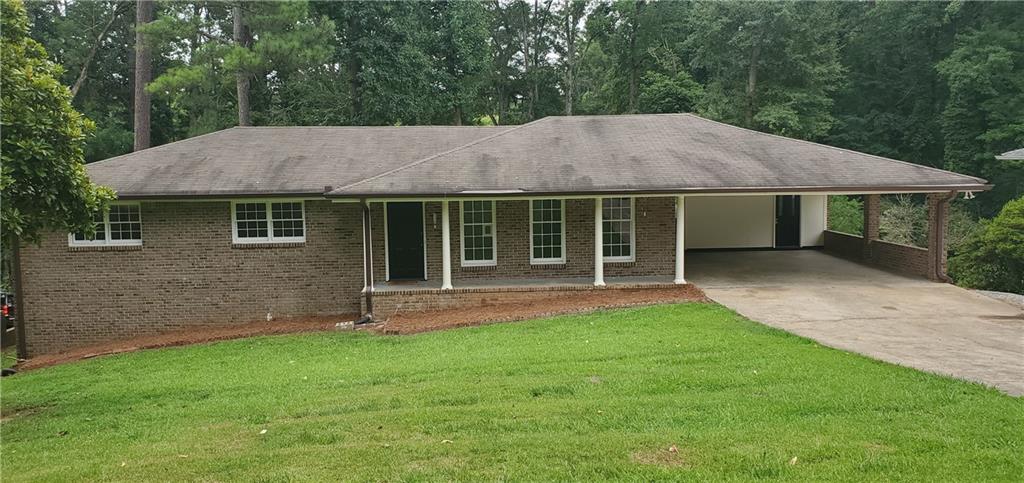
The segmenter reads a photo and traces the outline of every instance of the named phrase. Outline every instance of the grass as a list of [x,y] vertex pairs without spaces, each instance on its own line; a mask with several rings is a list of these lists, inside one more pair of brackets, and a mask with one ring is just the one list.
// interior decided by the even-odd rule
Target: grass
[[17,362],[17,356],[15,347],[11,347],[0,350],[0,368],[6,368],[13,367]]
[[428,480],[675,479],[726,480],[773,478],[816,480],[1006,480],[1024,475],[1024,403],[978,385],[869,360],[756,324],[714,304],[683,304],[623,310],[399,337],[346,332],[258,338],[113,356],[21,374],[1,381],[4,421],[1,425],[3,481],[38,480]]

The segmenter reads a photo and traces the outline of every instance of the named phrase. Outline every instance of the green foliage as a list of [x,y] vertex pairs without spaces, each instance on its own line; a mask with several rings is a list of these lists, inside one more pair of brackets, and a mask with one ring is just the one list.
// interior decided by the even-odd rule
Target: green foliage
[[836,122],[827,139],[830,144],[888,157],[939,167],[943,154],[943,135],[940,123],[940,115],[947,93],[934,66],[951,52],[956,27],[950,20],[946,2],[849,2],[841,4],[842,49],[840,58],[846,72],[846,81],[835,95]]
[[673,77],[657,72],[649,71],[643,76],[639,100],[639,111],[645,113],[669,113],[692,112],[702,96],[704,90],[687,72],[681,71]]
[[83,147],[86,135],[95,126],[72,108],[69,89],[56,80],[61,77],[62,69],[50,61],[41,45],[29,37],[28,20],[23,4],[17,0],[2,0],[0,14],[2,34],[2,65],[0,82],[3,92],[0,102],[0,188],[3,198],[0,226],[6,237],[17,236],[26,241],[34,241],[46,229],[92,232],[92,216],[114,196],[110,190],[93,185],[88,179],[83,162]]
[[984,222],[979,232],[970,238],[949,261],[949,272],[958,284],[975,288],[1009,292],[1024,294],[1024,198],[1020,198],[1007,203],[996,217],[989,221]]
[[766,478],[785,481],[886,480],[1006,481],[1020,479],[1024,401],[980,385],[882,362],[830,348],[748,320],[716,304],[681,304],[610,311],[406,336],[378,336],[361,331],[263,337],[102,357],[2,378],[3,403],[4,481],[193,480],[238,481],[368,481],[566,481],[745,481]]
[[165,56],[171,56],[175,61],[165,69],[147,87],[148,91],[167,101],[187,124],[186,130],[191,136],[235,125],[237,118],[235,108],[237,104],[235,85],[237,75],[249,76],[253,84],[250,100],[253,106],[254,122],[261,122],[268,106],[280,105],[282,101],[276,97],[281,85],[290,83],[293,75],[296,82],[316,77],[316,69],[322,69],[334,50],[331,45],[334,26],[328,19],[310,15],[308,3],[303,1],[277,2],[242,2],[241,7],[245,24],[254,39],[250,46],[237,45],[232,36],[233,28],[232,3],[215,2],[172,3],[165,6],[166,10],[143,29],[149,40]]
[[1024,145],[1024,37],[1024,10],[1019,3],[964,4],[961,11],[956,11],[956,18],[980,18],[957,33],[953,52],[935,67],[949,85],[949,99],[942,114],[942,131],[945,138],[945,164],[948,169],[984,177],[995,183],[998,191],[979,198],[984,215],[992,215],[1008,200],[1024,195],[1024,166],[1020,163],[1007,163],[995,160],[995,155]]
[[690,32],[684,44],[690,53],[693,67],[707,73],[706,92],[700,112],[710,117],[746,127],[804,139],[822,139],[834,124],[832,94],[842,82],[844,70],[839,61],[838,8],[835,3],[813,2],[702,2],[695,4],[690,21]]
[[863,201],[857,198],[849,196],[837,195],[839,196],[828,196],[828,229],[834,231],[856,235],[863,235]]

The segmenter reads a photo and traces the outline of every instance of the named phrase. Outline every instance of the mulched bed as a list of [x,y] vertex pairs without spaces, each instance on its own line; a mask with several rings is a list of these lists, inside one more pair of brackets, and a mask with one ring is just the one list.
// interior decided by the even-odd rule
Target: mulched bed
[[[523,320],[555,315],[591,312],[604,309],[669,303],[709,301],[703,292],[692,284],[679,287],[665,288],[590,290],[575,292],[562,292],[556,297],[539,297],[534,301],[490,305],[457,309],[400,313],[391,315],[387,319],[360,327],[360,329],[388,335],[411,334],[444,329]],[[145,349],[177,346],[257,336],[334,330],[337,323],[355,320],[358,314],[343,316],[294,319],[213,327],[194,327],[151,336],[140,337],[74,349],[61,353],[38,356],[21,362],[16,366],[19,371],[35,369],[78,360]]]

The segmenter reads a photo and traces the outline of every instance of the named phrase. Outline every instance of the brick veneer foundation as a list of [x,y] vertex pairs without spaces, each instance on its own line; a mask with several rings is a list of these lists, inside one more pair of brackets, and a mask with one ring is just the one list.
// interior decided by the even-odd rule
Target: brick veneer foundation
[[[373,300],[377,319],[384,319],[397,313],[426,310],[438,310],[462,307],[474,307],[561,298],[567,296],[567,292],[581,292],[597,290],[614,290],[648,288],[679,288],[674,283],[649,283],[619,284],[599,288],[587,284],[522,287],[458,288],[451,290],[429,289],[375,291]],[[363,297],[363,307],[365,310],[365,297]]]

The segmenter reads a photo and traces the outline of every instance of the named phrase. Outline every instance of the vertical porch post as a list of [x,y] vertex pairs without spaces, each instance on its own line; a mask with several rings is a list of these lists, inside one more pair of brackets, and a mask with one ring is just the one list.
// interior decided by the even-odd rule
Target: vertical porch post
[[366,304],[366,313],[363,318],[364,321],[370,321],[373,317],[373,287],[374,283],[373,276],[372,249],[371,216],[370,203],[365,199],[361,199],[360,204],[362,208],[363,226],[364,268],[364,293]]
[[862,259],[865,261],[873,261],[873,257],[872,242],[879,239],[880,233],[880,195],[876,194],[867,194],[863,196],[863,216]]
[[603,267],[603,199],[599,197],[594,199],[595,238],[594,253],[594,286],[601,287],[605,286]]
[[946,239],[948,228],[948,213],[950,201],[957,195],[956,190],[946,193],[936,193],[927,195],[928,213],[928,278],[935,281],[952,283],[952,279],[946,274],[947,264],[947,248]]
[[684,275],[685,263],[684,259],[685,251],[685,196],[679,195],[676,199],[676,221],[675,254],[675,273],[674,284],[686,284]]
[[446,199],[441,201],[442,222],[442,290],[448,290],[453,289],[451,278],[451,259],[450,224],[449,201]]

